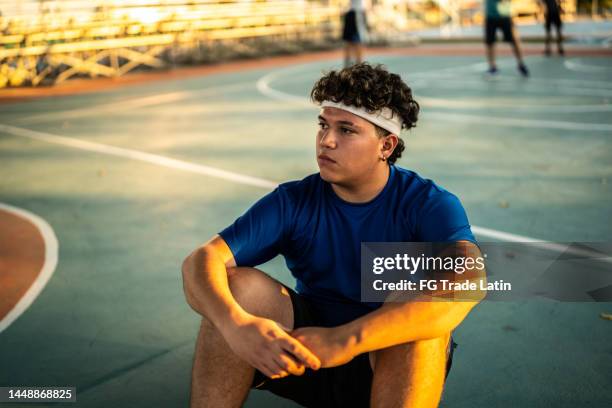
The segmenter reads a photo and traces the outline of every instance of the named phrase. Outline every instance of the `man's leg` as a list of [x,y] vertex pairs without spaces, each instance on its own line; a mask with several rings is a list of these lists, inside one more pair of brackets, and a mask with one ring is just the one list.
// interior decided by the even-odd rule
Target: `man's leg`
[[515,57],[517,61],[517,67],[520,73],[524,77],[529,77],[529,72],[523,60],[521,46],[520,38],[514,25],[510,23],[511,24],[510,29],[510,40]]
[[444,385],[450,338],[450,334],[443,337],[403,344],[380,350],[370,354],[374,372],[371,396],[371,407],[398,408],[408,407],[415,408],[430,408],[438,406]]
[[551,52],[551,42],[552,38],[551,33],[551,28],[550,24],[547,23],[545,26],[545,50],[544,52],[546,56],[550,56]]
[[351,45],[349,42],[345,42],[344,51],[344,68],[347,68],[351,66]]
[[492,43],[490,44],[486,44],[486,53],[487,59],[489,66],[489,70],[492,71],[496,70],[495,56],[494,49],[494,44]]
[[513,52],[518,64],[520,65],[524,65],[522,53],[521,44],[520,38],[515,27],[514,28],[514,24],[511,29],[512,33],[513,40],[511,42]]
[[559,55],[564,55],[563,43],[562,26],[560,19],[559,20],[556,26],[557,42],[557,48]]
[[[203,318],[196,346],[192,373],[191,402],[191,408],[200,407],[241,407],[248,394],[254,375],[254,368],[236,356],[229,347],[218,330],[205,318]],[[237,302],[249,313],[277,321],[289,329],[293,329],[293,312],[290,298],[285,288],[278,282],[259,270],[252,268],[229,268],[228,273],[229,285],[232,293]]]
[[363,62],[363,47],[361,43],[355,43],[355,59],[357,64]]

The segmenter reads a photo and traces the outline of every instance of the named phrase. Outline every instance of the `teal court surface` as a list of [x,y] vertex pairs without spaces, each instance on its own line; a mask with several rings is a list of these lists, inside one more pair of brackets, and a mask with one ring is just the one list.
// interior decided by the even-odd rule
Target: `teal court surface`
[[[338,53],[334,58],[249,68],[235,72],[159,80],[94,92],[44,98],[0,105],[0,203],[40,216],[56,244],[57,261],[28,306],[0,334],[0,385],[77,387],[77,403],[66,406],[99,407],[182,407],[187,406],[191,361],[199,320],[183,299],[180,264],[188,253],[231,222],[279,182],[298,179],[317,171],[314,153],[317,109],[307,101],[309,89],[322,72],[340,66]],[[612,59],[607,55],[572,54],[571,47],[565,59],[530,55],[525,59],[533,76],[521,79],[510,56],[499,57],[500,75],[486,78],[484,59],[479,53],[464,55],[369,54],[368,59],[403,75],[423,108],[416,128],[403,135],[407,147],[399,164],[434,180],[461,198],[480,241],[610,242],[612,234]],[[459,346],[443,397],[442,407],[608,407],[612,401],[612,322],[600,318],[600,312],[612,312],[611,303],[567,303],[540,298],[513,302],[483,302],[454,333]],[[260,391],[251,392],[246,407],[296,407],[291,403]],[[261,268],[287,284],[294,284],[283,262],[279,257]]]

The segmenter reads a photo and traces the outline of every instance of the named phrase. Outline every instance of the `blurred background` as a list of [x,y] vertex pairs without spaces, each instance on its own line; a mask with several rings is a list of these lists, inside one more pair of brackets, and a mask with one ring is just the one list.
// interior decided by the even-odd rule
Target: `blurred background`
[[[117,77],[135,69],[161,68],[183,64],[196,64],[240,58],[338,47],[342,17],[348,1],[336,0],[124,0],[0,0],[0,87],[36,86],[60,83],[74,76],[96,76]],[[482,0],[369,0],[368,5],[368,23],[371,28],[371,45],[404,45],[423,39],[427,40],[457,38],[479,40],[484,17]],[[608,35],[610,30],[594,32],[588,28],[588,22],[606,19],[612,14],[612,0],[561,0],[565,22],[587,22],[578,33],[570,28],[566,35]],[[512,12],[517,24],[527,26],[538,25],[538,30],[527,31],[527,39],[542,38],[539,23],[543,22],[543,8],[538,0],[512,0]]]

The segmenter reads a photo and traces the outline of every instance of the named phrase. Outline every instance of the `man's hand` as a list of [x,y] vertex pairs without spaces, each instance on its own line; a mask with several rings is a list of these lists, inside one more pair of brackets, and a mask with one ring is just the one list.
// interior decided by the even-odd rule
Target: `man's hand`
[[315,354],[319,359],[322,367],[333,367],[345,364],[350,361],[356,356],[355,347],[351,346],[350,337],[346,336],[340,328],[306,327],[294,330],[291,335]]
[[235,354],[267,376],[274,379],[284,377],[290,374],[297,375],[302,375],[306,367],[316,370],[320,367],[320,361],[311,351],[285,331],[280,324],[272,320],[251,315],[247,315],[237,324],[225,329],[222,333],[229,346]]

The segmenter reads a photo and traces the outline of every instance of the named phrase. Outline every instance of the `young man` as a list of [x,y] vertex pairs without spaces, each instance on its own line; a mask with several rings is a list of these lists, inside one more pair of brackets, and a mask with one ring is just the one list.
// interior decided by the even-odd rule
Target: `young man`
[[510,43],[517,62],[517,67],[521,75],[525,77],[529,77],[529,72],[523,60],[522,55],[520,40],[511,18],[510,0],[485,0],[485,35],[486,53],[489,66],[488,73],[492,75],[497,74],[498,70],[495,60],[495,51],[496,33],[499,28],[503,34],[504,41]]
[[563,12],[559,0],[541,0],[545,8],[545,29],[546,33],[544,54],[547,56],[551,56],[551,42],[552,40],[551,29],[553,25],[555,25],[557,49],[559,55],[564,55],[562,29],[561,13]]
[[354,63],[361,63],[363,60],[363,48],[362,44],[367,41],[367,28],[365,11],[366,7],[363,0],[351,0],[349,10],[344,14],[343,23],[343,31],[342,38],[345,43],[344,52],[344,66],[348,67]]
[[[471,302],[426,302],[422,296],[380,304],[360,302],[360,242],[455,242],[466,251],[478,252],[466,215],[457,197],[413,172],[394,166],[405,147],[399,132],[415,126],[419,109],[410,89],[399,76],[364,63],[326,74],[315,85],[310,96],[321,108],[315,149],[320,172],[298,181],[285,183],[253,205],[247,212],[188,257],[182,266],[187,301],[203,318],[196,346],[192,378],[191,407],[240,407],[251,388],[266,389],[308,407],[437,407],[453,352],[451,333],[483,295],[478,292]],[[297,283],[295,292],[254,267],[282,253]]]

